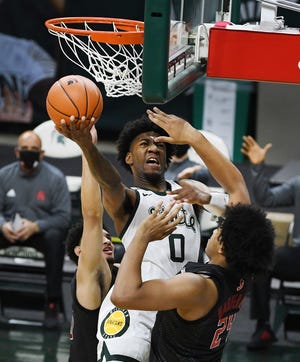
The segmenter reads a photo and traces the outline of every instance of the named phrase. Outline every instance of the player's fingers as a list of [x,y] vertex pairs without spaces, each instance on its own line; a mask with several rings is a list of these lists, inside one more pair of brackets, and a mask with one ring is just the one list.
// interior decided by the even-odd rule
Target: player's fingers
[[161,110],[157,107],[153,107],[153,111],[154,111],[156,115],[167,116],[169,115],[167,114]]
[[173,196],[173,200],[178,203],[179,202],[182,200],[182,196],[181,195],[177,193],[178,194],[174,194]]
[[249,146],[249,145],[246,141],[242,143],[242,147],[244,148],[248,148]]
[[173,205],[172,209],[170,211],[167,216],[168,221],[170,221],[174,219],[178,214],[182,208],[182,204],[180,202],[179,204],[175,204],[175,206]]
[[178,189],[176,190],[172,190],[165,192],[169,195],[174,195],[178,194]]
[[153,111],[149,109],[148,108],[147,112],[149,119],[155,123],[158,122],[162,124],[167,122],[166,121],[165,119],[167,115],[161,111],[157,108],[154,107],[154,111]]
[[161,200],[155,207],[153,213],[153,214],[157,215],[160,211],[163,203]]
[[171,220],[170,220],[164,224],[163,228],[168,234],[175,230],[177,226],[182,220],[184,216],[183,217],[183,213],[175,215],[174,216]]
[[182,210],[182,204],[177,204],[179,205],[175,207],[169,215],[168,217],[169,221],[169,224],[172,228],[172,226],[176,226],[183,218],[184,216],[183,212],[180,213],[181,208]]
[[[187,191],[186,189],[182,187],[183,188],[180,188],[176,190],[173,191],[176,191],[172,193],[172,194],[174,197],[174,199],[177,199],[182,197],[186,195],[187,192],[190,192],[190,190]],[[167,193],[171,195],[171,194],[171,190],[170,192]]]
[[160,143],[160,142],[173,144],[177,142],[171,137],[165,136],[157,136],[159,137],[155,137],[154,140],[155,143]]
[[168,229],[164,231],[162,238],[162,239],[166,237],[176,230],[176,225],[175,227],[169,228]]
[[162,220],[166,218],[168,215],[173,206],[174,206],[175,202],[173,201],[171,201],[166,207],[162,208],[160,208],[159,216]]
[[247,143],[251,146],[255,145],[256,143],[256,142],[252,136],[247,136]]
[[67,130],[67,126],[66,121],[65,119],[61,119],[59,124],[57,123],[56,122],[55,127],[59,132],[63,131],[66,132]]
[[253,141],[252,141],[250,136],[243,136],[243,142],[244,140],[243,145],[249,145],[253,143]]
[[72,115],[72,117],[71,115],[69,119],[70,121],[70,130],[76,130],[77,127],[76,126],[77,122],[76,117]]
[[[173,203],[172,204],[172,209],[164,210],[164,211],[160,216],[162,220],[163,225],[168,228],[171,227],[176,226],[181,219],[180,218],[179,213],[182,207],[182,205],[181,204],[177,204],[175,207]],[[177,219],[179,218],[179,220],[177,223]],[[166,211],[168,211],[167,215],[166,212]]]
[[269,151],[270,148],[272,148],[272,144],[270,143],[268,143],[264,148],[264,149],[266,152]]
[[76,125],[77,129],[80,128],[78,129],[83,130],[86,126],[86,122],[87,118],[86,116],[82,116],[80,120],[79,119],[77,123],[76,121]]
[[95,125],[97,121],[93,116],[90,121],[90,126],[91,128],[95,127]]

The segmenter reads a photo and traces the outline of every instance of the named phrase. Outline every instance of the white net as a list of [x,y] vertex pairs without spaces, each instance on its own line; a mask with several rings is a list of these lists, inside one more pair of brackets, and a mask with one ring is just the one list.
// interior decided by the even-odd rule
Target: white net
[[[50,33],[58,38],[60,47],[64,55],[71,61],[92,75],[96,81],[103,83],[108,97],[116,97],[137,95],[141,97],[142,91],[142,68],[143,44],[110,44],[93,41],[90,36],[83,36],[49,29]],[[84,22],[84,30],[92,30],[86,21]],[[67,28],[67,24],[62,22],[59,26]],[[112,24],[114,32],[118,31],[114,24]]]

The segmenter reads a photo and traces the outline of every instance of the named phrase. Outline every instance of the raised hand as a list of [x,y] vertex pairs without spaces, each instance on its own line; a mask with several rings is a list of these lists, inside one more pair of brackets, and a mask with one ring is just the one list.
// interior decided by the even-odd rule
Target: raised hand
[[164,238],[175,230],[177,226],[183,218],[183,214],[179,213],[182,207],[181,204],[170,203],[167,207],[163,208],[162,202],[157,205],[153,211],[143,222],[139,227],[140,239],[146,242],[148,242],[156,240],[160,240]]
[[194,130],[197,132],[188,122],[181,118],[175,115],[165,113],[158,108],[154,106],[153,110],[148,109],[147,112],[149,119],[158,126],[164,129],[169,135],[169,137],[165,136],[161,136],[157,137],[157,142],[165,142],[173,144],[182,144],[189,143],[191,134]]
[[84,117],[82,117],[81,122],[78,128],[78,122],[73,115],[70,118],[70,124],[68,125],[64,119],[62,119],[60,125],[56,125],[55,127],[58,132],[69,138],[75,142],[80,146],[83,146],[93,142],[93,138],[91,132],[92,129],[96,122],[94,118],[88,120]]
[[196,171],[201,170],[202,166],[200,165],[196,165],[194,166],[188,167],[183,170],[179,173],[178,172],[177,178],[178,180],[185,179],[189,179]]
[[210,203],[211,193],[208,187],[204,184],[198,181],[192,180],[182,180],[178,182],[182,188],[171,191],[168,191],[168,194],[173,195],[174,200],[177,202],[185,202],[193,204],[204,205]]
[[243,154],[247,156],[252,164],[258,164],[262,163],[265,159],[268,152],[272,146],[271,142],[267,144],[263,147],[262,147],[255,141],[253,137],[249,136],[243,136],[243,141],[241,151]]

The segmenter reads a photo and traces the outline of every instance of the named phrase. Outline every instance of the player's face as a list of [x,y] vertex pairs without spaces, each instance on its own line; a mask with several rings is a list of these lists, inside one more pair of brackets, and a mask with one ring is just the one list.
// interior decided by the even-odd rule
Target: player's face
[[207,255],[210,259],[217,253],[220,248],[220,238],[221,230],[220,228],[216,228],[213,232],[207,243],[207,245],[205,251]]
[[111,237],[109,233],[105,230],[103,230],[103,247],[102,251],[105,258],[108,262],[113,262],[114,258],[114,246],[111,240]]
[[126,157],[126,162],[131,166],[133,174],[142,175],[154,175],[156,174],[161,175],[165,173],[166,167],[166,147],[165,143],[159,142],[154,142],[155,137],[159,136],[159,134],[152,132],[146,132],[139,135],[132,141],[130,149]]

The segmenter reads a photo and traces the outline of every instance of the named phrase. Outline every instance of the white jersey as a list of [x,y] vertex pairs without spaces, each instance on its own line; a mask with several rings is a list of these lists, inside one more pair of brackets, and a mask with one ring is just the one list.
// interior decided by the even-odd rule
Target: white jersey
[[[111,303],[110,298],[113,287],[104,300],[100,309],[98,325],[97,337],[99,341],[98,348],[98,361],[148,361],[149,355],[152,328],[155,322],[156,312],[127,310],[121,310],[117,308]],[[184,218],[172,234],[161,240],[149,244],[142,263],[142,277],[143,281],[157,278],[168,278],[176,275],[188,261],[198,261],[200,254],[200,225],[196,214],[192,205],[184,203],[180,213],[184,213]],[[133,238],[138,227],[147,216],[152,213],[154,209],[159,202],[163,201],[162,207],[166,207],[173,199],[173,197],[164,193],[158,193],[146,189],[134,188],[137,194],[136,209],[121,235],[122,242],[126,250]],[[172,189],[181,187],[174,182],[169,182]]]

